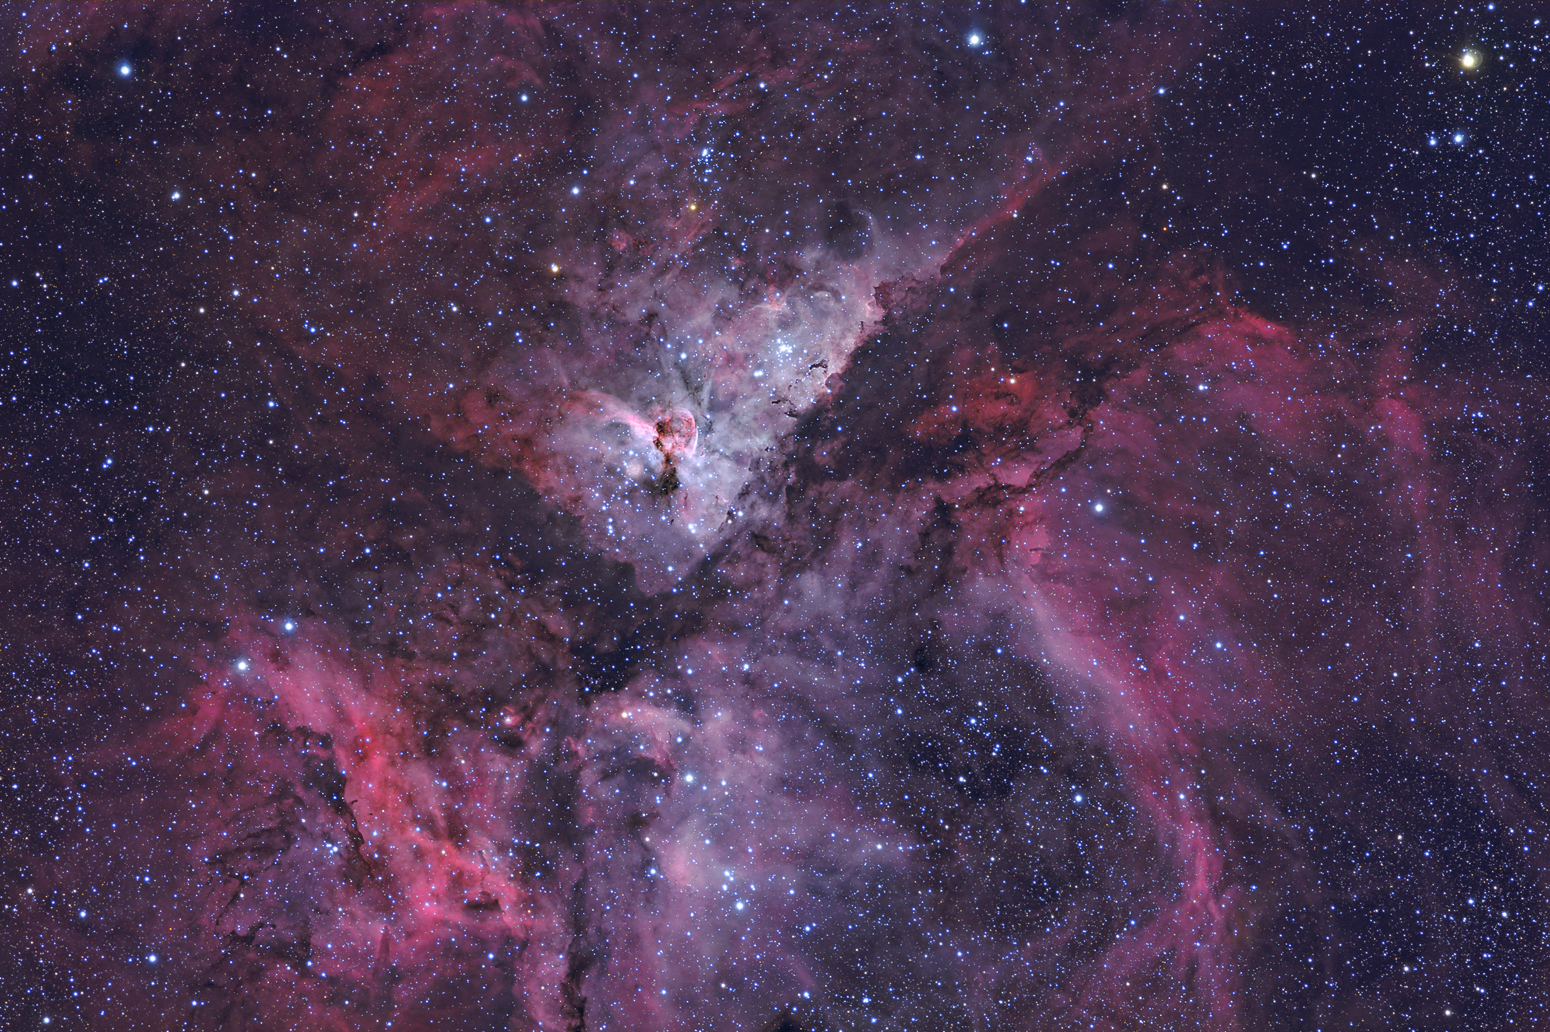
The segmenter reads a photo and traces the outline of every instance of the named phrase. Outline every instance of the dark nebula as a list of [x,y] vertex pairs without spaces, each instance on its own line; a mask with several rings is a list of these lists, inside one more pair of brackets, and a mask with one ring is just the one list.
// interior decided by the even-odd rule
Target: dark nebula
[[0,521],[0,1027],[9,1030],[1132,1030],[1530,1030],[1550,1023],[1550,704],[1547,700],[1546,194],[1550,167],[1550,10],[1534,5],[253,4],[10,5],[0,11]]

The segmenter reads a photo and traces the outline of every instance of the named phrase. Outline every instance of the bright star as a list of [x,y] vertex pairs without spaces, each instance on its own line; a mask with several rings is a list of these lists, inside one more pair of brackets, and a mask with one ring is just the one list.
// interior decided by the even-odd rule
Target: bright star
[[119,66],[118,71],[121,77],[129,77],[132,72],[132,67],[128,63],[124,63]]

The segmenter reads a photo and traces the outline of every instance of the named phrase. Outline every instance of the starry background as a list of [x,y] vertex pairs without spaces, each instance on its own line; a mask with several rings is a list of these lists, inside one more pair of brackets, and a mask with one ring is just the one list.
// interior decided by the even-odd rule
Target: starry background
[[1527,1030],[1550,1020],[1546,658],[1546,178],[1550,176],[1550,8],[1527,4],[756,4],[9,5],[0,10],[0,942],[0,1024],[9,1029],[906,1029]]

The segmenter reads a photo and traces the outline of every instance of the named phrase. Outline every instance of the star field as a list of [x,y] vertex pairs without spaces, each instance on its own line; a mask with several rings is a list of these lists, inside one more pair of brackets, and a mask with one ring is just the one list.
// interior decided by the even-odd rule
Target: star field
[[1133,1030],[1527,1030],[1550,1020],[1547,884],[1545,305],[1550,12],[1530,4],[150,4],[0,10],[0,942],[0,1028],[24,1030]]

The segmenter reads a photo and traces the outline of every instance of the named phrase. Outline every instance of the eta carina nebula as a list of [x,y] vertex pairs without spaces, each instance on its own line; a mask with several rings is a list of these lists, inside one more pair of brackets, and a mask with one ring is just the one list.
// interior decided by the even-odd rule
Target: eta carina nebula
[[14,5],[0,12],[0,368],[0,599],[0,1025],[12,1030],[545,1030],[821,1032],[880,1030],[1529,1030],[1550,1019],[1547,840],[1545,303],[1546,31],[1532,6],[1068,4],[231,4]]

